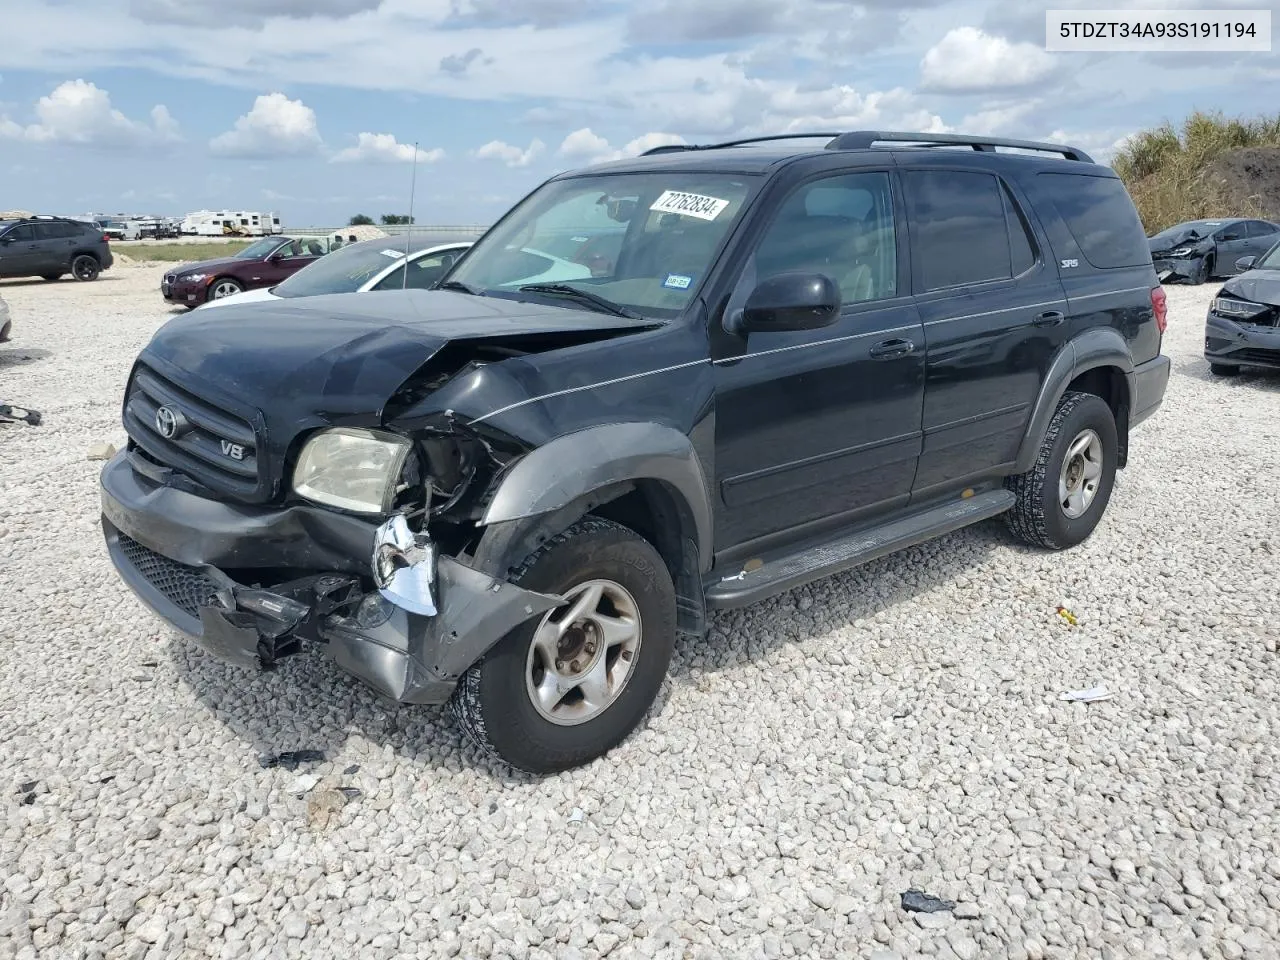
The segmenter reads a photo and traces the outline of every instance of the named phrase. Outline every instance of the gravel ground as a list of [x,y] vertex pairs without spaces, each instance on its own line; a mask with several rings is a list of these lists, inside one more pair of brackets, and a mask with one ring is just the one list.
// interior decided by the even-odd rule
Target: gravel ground
[[[0,937],[0,957],[340,956],[685,957],[1280,957],[1280,702],[1276,650],[1280,606],[1280,375],[1211,379],[1199,352],[1210,287],[1170,289],[1173,376],[1164,410],[1138,433],[1100,532],[1075,551],[1051,555],[1019,547],[993,522],[716,620],[709,642],[682,646],[650,724],[606,760],[541,781],[482,764],[442,710],[387,707],[321,657],[295,658],[274,674],[252,677],[202,654],[161,627],[115,578],[100,539],[91,443],[120,440],[119,399],[132,357],[170,313],[159,301],[157,268],[120,268],[91,285],[0,282],[14,310],[15,342],[0,349],[0,395],[43,411],[43,426],[0,428]],[[912,886],[959,902],[954,914],[906,914],[898,896]],[[306,748],[326,756],[293,769],[260,767],[259,755]],[[1090,705],[1060,702],[1059,693],[1106,683],[1114,697]],[[1061,603],[1080,617],[1073,627],[1054,612]]]

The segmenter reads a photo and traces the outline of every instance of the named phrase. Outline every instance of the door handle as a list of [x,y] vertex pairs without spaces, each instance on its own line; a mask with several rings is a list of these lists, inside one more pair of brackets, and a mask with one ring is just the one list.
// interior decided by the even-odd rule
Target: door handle
[[1046,327],[1055,326],[1062,323],[1065,319],[1065,314],[1060,311],[1048,311],[1038,315],[1033,321],[1033,325],[1039,327]]
[[915,344],[912,340],[903,338],[895,338],[878,343],[870,349],[869,355],[872,359],[881,360],[895,359],[909,355],[915,351]]

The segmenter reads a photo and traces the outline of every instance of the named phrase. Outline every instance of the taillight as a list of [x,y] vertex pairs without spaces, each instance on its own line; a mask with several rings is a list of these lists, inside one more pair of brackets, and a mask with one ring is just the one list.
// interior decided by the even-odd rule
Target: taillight
[[1151,289],[1151,301],[1158,329],[1161,334],[1165,333],[1167,326],[1167,294],[1162,286],[1158,286]]
[[109,237],[105,233],[101,235],[101,242],[105,243],[109,243]]

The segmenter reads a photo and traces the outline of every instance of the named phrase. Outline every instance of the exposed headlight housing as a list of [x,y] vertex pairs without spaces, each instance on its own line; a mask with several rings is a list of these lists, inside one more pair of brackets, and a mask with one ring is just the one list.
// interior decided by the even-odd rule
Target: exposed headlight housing
[[1194,246],[1189,245],[1176,248],[1168,255],[1171,257],[1186,257],[1191,255],[1194,251]]
[[302,450],[293,471],[293,490],[300,496],[318,503],[360,513],[385,514],[391,510],[397,491],[397,485],[411,448],[409,440],[393,434],[365,429],[341,427],[324,430],[309,439]]
[[1213,312],[1222,316],[1237,318],[1249,318],[1265,312],[1270,308],[1264,305],[1227,297],[1215,297],[1212,303]]

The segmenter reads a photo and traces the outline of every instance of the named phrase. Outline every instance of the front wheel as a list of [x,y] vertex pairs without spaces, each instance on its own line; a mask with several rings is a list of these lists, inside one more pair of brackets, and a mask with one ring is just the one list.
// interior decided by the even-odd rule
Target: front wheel
[[96,258],[87,254],[83,254],[74,258],[71,267],[72,274],[77,281],[86,282],[96,280],[100,272],[100,264]]
[[235,295],[243,292],[243,287],[238,281],[228,278],[219,278],[212,283],[209,289],[207,300],[213,300]]
[[1084,541],[1095,529],[1106,509],[1113,487],[1118,455],[1116,420],[1109,406],[1096,395],[1072,391],[1065,394],[1050,422],[1034,466],[1027,473],[1010,478],[1006,484],[1018,499],[1006,518],[1012,533],[1030,544],[1056,550],[1070,548]]
[[656,550],[630,529],[601,518],[587,517],[539,548],[523,563],[511,580],[528,589],[565,597],[565,604],[513,630],[463,676],[452,700],[453,714],[477,747],[519,769],[538,774],[557,772],[588,762],[619,744],[643,719],[661,687],[674,647],[676,599],[670,574]]

